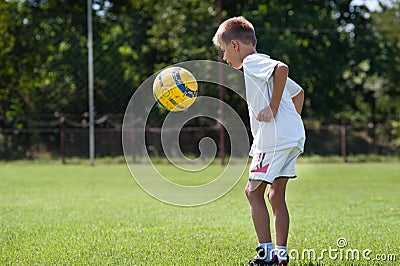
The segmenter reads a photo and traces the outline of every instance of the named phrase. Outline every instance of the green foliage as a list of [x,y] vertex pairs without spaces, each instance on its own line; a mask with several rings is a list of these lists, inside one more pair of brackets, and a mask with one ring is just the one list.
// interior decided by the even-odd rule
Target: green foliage
[[304,112],[305,118],[315,118],[327,122],[334,122],[336,113],[343,109],[346,104],[343,100],[347,92],[344,88],[341,76],[342,66],[346,63],[348,50],[346,44],[347,36],[342,34],[337,29],[341,26],[338,18],[343,10],[331,1],[309,1],[305,2],[299,1],[269,1],[265,4],[256,4],[245,13],[256,27],[258,38],[258,50],[266,53],[288,64],[290,71],[290,76],[304,87],[306,94],[306,107]]
[[[355,6],[349,1],[311,1],[266,1],[222,2],[222,19],[242,14],[255,24],[258,41],[257,50],[289,64],[290,76],[305,88],[306,95],[303,119],[316,121],[320,123],[383,124],[389,129],[382,133],[390,142],[397,143],[400,138],[392,128],[400,118],[400,63],[400,30],[399,5],[395,2],[389,7],[382,6],[382,10],[372,12],[363,6]],[[10,132],[36,126],[35,121],[53,120],[53,124],[58,124],[59,115],[65,115],[75,121],[85,121],[87,117],[87,40],[86,5],[81,1],[31,1],[1,1],[0,28],[0,126],[5,136],[0,142],[5,157],[22,156],[29,142],[15,136]],[[218,25],[218,2],[214,0],[202,1],[193,0],[179,1],[148,1],[138,0],[124,1],[98,0],[93,3],[95,94],[95,107],[97,118],[112,114],[122,114],[133,92],[150,75],[171,64],[187,60],[204,59],[217,60],[218,51],[210,41]],[[225,89],[225,100],[234,105],[239,114],[247,121],[247,108],[239,96]],[[151,125],[160,125],[165,114],[164,110],[156,109],[151,114]],[[200,90],[201,95],[218,96],[215,87],[206,85]],[[118,127],[122,121],[120,116],[116,120],[100,126]]]

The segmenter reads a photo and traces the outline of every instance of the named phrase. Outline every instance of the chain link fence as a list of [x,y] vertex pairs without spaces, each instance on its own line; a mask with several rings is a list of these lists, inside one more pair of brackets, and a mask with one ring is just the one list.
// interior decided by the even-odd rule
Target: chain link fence
[[[29,128],[19,131],[8,132],[11,135],[19,139],[19,143],[27,145],[21,158],[28,159],[42,158],[59,160],[63,162],[74,161],[78,159],[87,159],[89,155],[89,131],[87,125],[77,123],[71,124],[61,118],[59,123],[51,124],[49,120],[40,122],[47,127]],[[388,143],[388,139],[382,139],[382,133],[378,139],[370,138],[374,131],[385,129],[381,127],[356,127],[341,125],[329,125],[331,126],[310,127],[306,129],[307,138],[305,150],[305,155],[340,156],[346,161],[348,155],[371,154],[391,156],[398,154]],[[121,132],[121,128],[106,126],[102,124],[96,124],[95,135],[95,149],[97,158],[106,157],[116,157],[123,156]],[[200,155],[199,143],[202,138],[208,137],[219,143],[219,131],[217,122],[215,126],[201,127],[184,127],[179,134],[180,147],[185,155],[196,157]],[[133,160],[140,162],[142,157],[147,153],[152,157],[161,158],[165,157],[161,143],[161,128],[156,127],[152,128],[148,127],[145,132],[146,146],[136,146],[131,148]],[[228,134],[225,138],[226,155],[229,156],[230,143]],[[133,132],[132,132],[132,139],[139,136]],[[120,115],[116,115],[115,119],[121,119]]]
[[[20,48],[23,53],[16,56],[15,68],[21,73],[29,73],[27,77],[21,74],[21,80],[11,82],[22,82],[26,79],[32,78],[26,90],[12,91],[2,91],[0,97],[3,110],[7,110],[0,118],[1,125],[0,134],[0,160],[45,158],[58,159],[66,162],[74,158],[89,158],[89,132],[86,18],[84,14],[51,14],[45,14],[47,19],[57,26],[52,29],[40,24],[30,31],[33,42]],[[140,51],[140,35],[150,33],[143,21],[135,21],[135,17],[123,21],[97,17],[94,23],[94,50],[95,154],[97,158],[109,156],[122,156],[121,130],[124,113],[131,96],[144,79],[157,70],[147,65],[145,57],[158,55],[145,50]],[[392,155],[398,153],[392,143],[395,139],[391,134],[391,128],[378,124],[358,127],[348,125],[314,126],[306,126],[307,139],[305,153],[309,155],[323,155],[374,154]],[[198,140],[207,136],[219,143],[217,122],[204,126],[185,126],[180,134],[181,148],[186,154],[195,156],[199,154]],[[159,121],[150,124],[146,131],[147,147],[134,147],[134,159],[139,160],[147,150],[154,157],[164,157],[160,141]],[[35,54],[39,46],[42,55],[24,66],[24,59]],[[136,23],[138,32],[126,32],[123,27],[130,23]],[[229,156],[229,136],[226,136],[226,149]],[[106,26],[112,30],[106,31],[101,30]],[[196,25],[196,30],[205,30]],[[136,51],[131,47],[139,47]]]

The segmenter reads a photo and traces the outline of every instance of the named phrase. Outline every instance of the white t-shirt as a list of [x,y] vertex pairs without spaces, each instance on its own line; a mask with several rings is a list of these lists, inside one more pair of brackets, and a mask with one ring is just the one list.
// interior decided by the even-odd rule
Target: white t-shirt
[[248,105],[250,120],[251,131],[254,138],[250,153],[251,156],[258,153],[269,152],[294,147],[299,147],[302,152],[304,148],[305,134],[303,123],[299,114],[298,114],[292,101],[292,97],[295,97],[302,90],[300,86],[288,77],[283,93],[277,114],[274,119],[269,122],[260,122],[256,120],[258,113],[263,109],[269,106],[273,89],[273,73],[275,68],[279,61],[273,60],[267,55],[255,53],[246,57],[243,62],[243,67],[245,79],[246,95],[246,100]]

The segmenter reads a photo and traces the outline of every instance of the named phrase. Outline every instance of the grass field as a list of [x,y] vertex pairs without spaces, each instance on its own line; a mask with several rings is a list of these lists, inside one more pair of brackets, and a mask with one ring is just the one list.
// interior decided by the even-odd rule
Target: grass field
[[[198,207],[175,207],[156,200],[141,190],[130,175],[126,165],[122,164],[89,166],[85,165],[61,165],[54,163],[35,164],[23,162],[0,163],[0,265],[69,265],[73,264],[106,265],[244,265],[253,255],[257,243],[243,190],[246,179],[246,175],[231,192],[213,203]],[[386,163],[345,164],[303,163],[298,165],[298,179],[289,182],[287,199],[291,218],[291,226],[288,246],[292,256],[291,265],[399,265],[400,261],[400,189],[400,163]],[[163,170],[173,175],[177,168],[160,165]],[[220,166],[214,165],[208,171],[221,172]],[[190,180],[192,175],[179,173],[180,178]],[[341,248],[336,244],[339,238],[346,245]]]

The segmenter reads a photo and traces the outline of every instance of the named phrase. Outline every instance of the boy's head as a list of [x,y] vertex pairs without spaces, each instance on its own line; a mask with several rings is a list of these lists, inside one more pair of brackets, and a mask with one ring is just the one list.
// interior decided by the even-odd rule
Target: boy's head
[[253,25],[247,20],[243,16],[238,17],[234,17],[227,20],[221,23],[213,39],[214,45],[221,46],[222,41],[226,45],[230,43],[231,40],[236,40],[240,41],[245,44],[251,45],[255,47],[257,42]]
[[233,17],[223,22],[219,27],[216,33],[213,38],[213,41],[216,46],[219,46],[224,53],[224,59],[229,64],[236,68],[241,68],[244,57],[248,55],[249,50],[255,51],[257,40],[255,35],[255,31],[253,25],[247,20],[243,17]]

